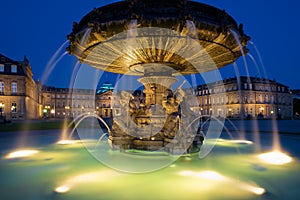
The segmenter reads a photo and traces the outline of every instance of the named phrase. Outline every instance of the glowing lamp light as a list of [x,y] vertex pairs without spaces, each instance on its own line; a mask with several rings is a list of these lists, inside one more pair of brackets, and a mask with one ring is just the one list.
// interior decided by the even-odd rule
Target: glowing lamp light
[[57,142],[57,144],[64,145],[68,145],[77,143],[79,141],[73,140],[61,140]]
[[70,189],[70,187],[68,186],[60,186],[56,188],[55,188],[54,192],[61,194],[68,192]]
[[220,139],[220,138],[216,140],[218,143],[218,145],[227,146],[243,145],[252,145],[253,143],[252,141],[246,140],[232,140]]
[[207,182],[212,181],[212,182],[221,183],[234,184],[236,187],[241,189],[247,191],[251,192],[257,195],[262,195],[266,193],[266,189],[263,188],[258,186],[255,184],[250,184],[245,182],[239,181],[241,180],[236,180],[232,178],[224,176],[221,174],[215,171],[208,170],[199,172],[196,172],[185,170],[179,172],[179,175],[187,177],[195,177],[207,180]]
[[213,171],[202,171],[204,172],[200,172],[195,175],[198,177],[200,177],[205,179],[217,181],[221,181],[225,180],[225,177],[218,173]]
[[233,140],[229,142],[232,142],[230,143],[244,144],[253,144],[253,142],[248,140]]
[[6,158],[10,159],[13,158],[19,158],[28,157],[33,155],[39,152],[40,151],[34,150],[18,150],[20,151],[16,151],[11,153],[6,156]]
[[176,166],[177,165],[173,164],[168,167],[172,168],[175,168]]
[[190,176],[194,173],[191,171],[185,170],[180,172],[179,171],[179,175],[184,176]]
[[273,151],[275,152],[271,152],[262,154],[261,153],[258,157],[263,161],[266,163],[276,165],[281,165],[289,163],[292,161],[292,158],[289,156],[283,153],[278,151]]
[[248,189],[250,189],[250,191],[251,191],[255,194],[257,195],[261,195],[265,194],[266,190],[264,188],[258,187],[253,187]]

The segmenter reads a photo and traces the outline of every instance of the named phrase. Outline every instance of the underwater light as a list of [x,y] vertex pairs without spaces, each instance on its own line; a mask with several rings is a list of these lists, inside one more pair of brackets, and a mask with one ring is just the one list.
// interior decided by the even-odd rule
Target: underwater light
[[253,144],[253,142],[248,140],[232,140],[229,142],[233,143],[240,144]]
[[253,192],[255,194],[259,195],[263,195],[266,191],[264,188],[258,187],[250,187],[249,190]]
[[179,175],[187,177],[195,177],[199,178],[204,179],[208,182],[222,183],[231,184],[240,189],[247,191],[249,191],[257,195],[262,195],[266,193],[266,189],[265,189],[261,187],[257,186],[257,184],[250,183],[244,182],[238,179],[235,179],[231,177],[227,177],[215,171],[209,170],[197,172],[195,172],[187,170],[184,170],[179,172]]
[[202,171],[204,172],[200,172],[196,174],[197,177],[206,178],[204,179],[219,181],[225,180],[226,178],[220,174],[214,171]]
[[64,193],[68,192],[70,189],[70,187],[65,185],[66,186],[60,186],[56,188],[55,188],[54,192],[61,194]]
[[193,174],[193,172],[192,171],[184,170],[182,171],[181,172],[180,170],[179,175],[184,176],[189,176]]
[[62,145],[67,145],[74,144],[78,142],[77,140],[61,140],[56,143]]
[[185,170],[180,172],[179,171],[179,175],[184,176],[191,176],[195,177],[202,178],[215,181],[220,181],[229,180],[229,179],[214,171],[208,171],[196,172]]
[[34,150],[18,150],[20,151],[16,151],[11,153],[6,156],[6,158],[15,158],[28,157],[33,155],[39,152],[40,151]]
[[289,163],[292,161],[292,158],[289,156],[283,153],[278,151],[274,151],[274,152],[265,153],[258,155],[259,158],[266,163],[276,165],[281,165]]
[[258,185],[254,183],[250,183],[242,182],[239,181],[237,185],[237,187],[242,189],[253,193],[257,195],[264,195],[266,193],[266,189],[258,186]]

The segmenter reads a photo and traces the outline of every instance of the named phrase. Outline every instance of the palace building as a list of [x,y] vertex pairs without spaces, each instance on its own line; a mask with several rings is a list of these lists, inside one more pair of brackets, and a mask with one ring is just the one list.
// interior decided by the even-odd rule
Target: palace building
[[[15,61],[5,56],[0,54],[0,111],[1,117],[8,120],[25,119],[52,118],[73,118],[84,113],[93,113],[104,118],[111,118],[118,110],[120,105],[119,98],[120,94],[114,92],[112,84],[104,83],[99,90],[58,88],[56,87],[42,86],[37,82],[33,80],[33,75],[31,67],[27,58],[25,56],[23,61]],[[193,106],[199,110],[203,116],[217,116],[231,118],[255,118],[266,119],[270,118],[285,119],[293,118],[293,95],[288,87],[273,80],[268,79],[243,76],[239,78],[231,78],[212,83],[200,85],[193,91],[197,99]],[[133,94],[134,98],[141,102],[145,101],[145,94],[141,91],[127,91]]]
[[1,54],[0,55],[0,111],[1,119],[5,118],[5,119],[9,120],[14,119],[34,119],[38,118],[41,114],[41,100],[39,96],[40,92],[39,84],[33,80],[33,75],[31,67],[28,60],[25,56],[23,61],[15,61]]
[[95,113],[95,93],[93,90],[85,89],[76,89],[60,88],[43,86],[41,92],[43,108],[43,117],[48,118],[73,118],[80,115],[84,113]]
[[198,99],[200,110],[202,115],[208,115],[221,116],[229,118],[275,118],[282,119],[280,118],[288,119],[293,117],[293,96],[288,86],[275,82],[277,81],[262,78],[248,77],[242,76],[239,78],[232,78],[217,82],[201,85],[200,85],[195,89],[195,93]]

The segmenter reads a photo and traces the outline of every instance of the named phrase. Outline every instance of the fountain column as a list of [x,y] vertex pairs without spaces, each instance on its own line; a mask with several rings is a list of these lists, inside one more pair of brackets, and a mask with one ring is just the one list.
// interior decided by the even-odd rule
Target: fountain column
[[167,89],[171,89],[172,85],[178,81],[178,79],[172,76],[172,72],[171,68],[160,64],[151,63],[144,66],[144,76],[137,80],[143,84],[145,88],[144,92],[146,96],[146,100],[145,105],[148,107],[152,105],[162,105],[162,101],[164,100],[164,96]]

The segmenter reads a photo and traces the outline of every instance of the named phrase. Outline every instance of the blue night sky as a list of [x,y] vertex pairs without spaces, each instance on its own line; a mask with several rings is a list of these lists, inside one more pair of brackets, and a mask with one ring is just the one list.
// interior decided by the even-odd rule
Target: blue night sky
[[[0,14],[1,12],[0,22],[1,26],[0,37],[0,53],[15,60],[22,60],[25,53],[31,64],[34,74],[36,80],[42,77],[48,62],[52,56],[66,40],[66,35],[71,32],[73,21],[79,22],[82,17],[88,13],[95,7],[99,7],[117,1],[109,0],[53,0],[49,1],[33,0],[22,1],[18,0],[1,1]],[[300,69],[298,62],[299,58],[298,52],[300,29],[298,19],[300,19],[300,13],[298,9],[300,5],[298,0],[237,0],[204,0],[200,1],[225,10],[239,23],[243,23],[244,27],[245,33],[250,36],[259,50],[269,78],[289,86],[293,89],[300,88],[300,83],[299,79]],[[69,76],[77,60],[68,55],[61,60],[51,75],[46,85],[54,85],[60,87],[67,87],[69,82]],[[249,62],[250,72],[253,67],[253,62]],[[253,51],[253,46],[250,50],[251,54],[256,55]],[[257,61],[259,56],[255,56]]]

